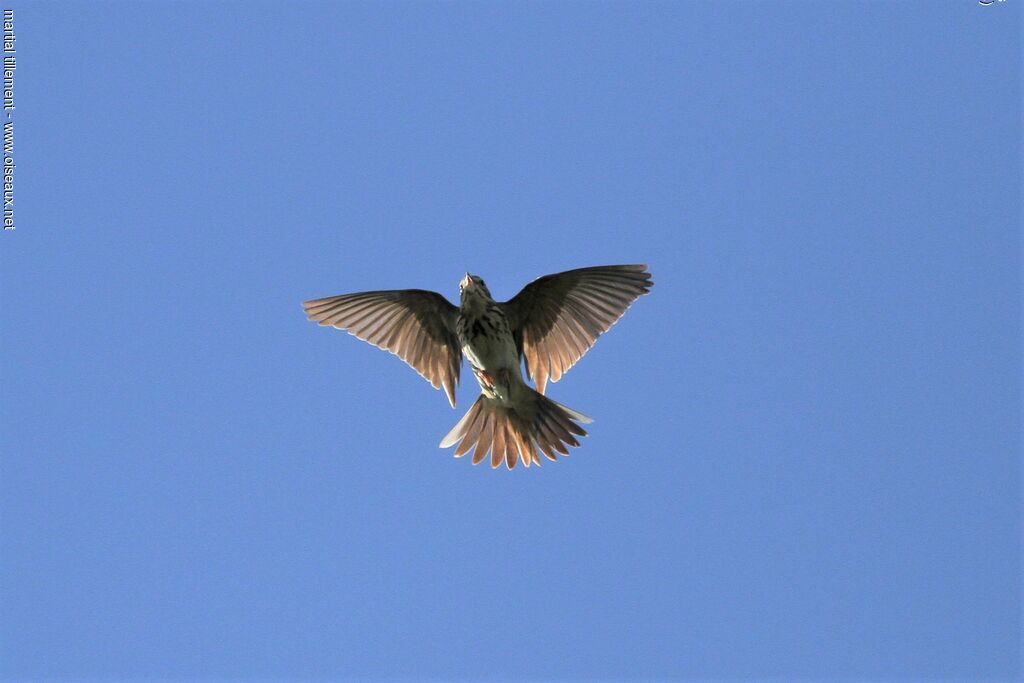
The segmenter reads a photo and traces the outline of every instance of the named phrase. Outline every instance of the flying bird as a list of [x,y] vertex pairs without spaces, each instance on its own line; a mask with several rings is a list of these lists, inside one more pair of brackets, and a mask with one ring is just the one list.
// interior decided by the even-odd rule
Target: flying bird
[[[443,388],[453,409],[463,356],[467,359],[482,392],[477,400],[439,444],[443,449],[459,443],[454,455],[459,458],[473,449],[472,464],[478,464],[491,452],[491,467],[541,464],[538,450],[550,461],[580,445],[576,437],[587,433],[579,424],[593,422],[590,418],[543,395],[548,381],[557,382],[653,283],[646,265],[614,265],[583,268],[545,276],[527,285],[508,302],[495,302],[482,277],[467,273],[460,283],[460,304],[457,308],[437,292],[415,289],[362,292],[306,301],[303,305],[309,319],[323,326],[333,326],[398,356],[436,388]],[[537,388],[531,388],[523,379],[520,362]]]

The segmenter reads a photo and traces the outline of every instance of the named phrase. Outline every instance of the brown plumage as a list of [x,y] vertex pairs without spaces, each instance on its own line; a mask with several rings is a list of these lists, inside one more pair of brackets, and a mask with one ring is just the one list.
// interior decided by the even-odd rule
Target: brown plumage
[[652,284],[645,265],[607,266],[578,269],[541,277],[528,285],[515,297],[503,305],[508,313],[511,325],[516,332],[516,342],[526,363],[527,376],[536,382],[538,391],[544,393],[548,381],[557,382],[625,312],[635,299],[648,292]]
[[458,309],[438,293],[422,290],[392,290],[342,295],[307,301],[303,305],[309,319],[324,325],[333,326],[398,356],[414,369],[436,389],[443,386],[452,407],[456,406],[455,391],[460,375],[462,356],[453,328]]
[[[399,356],[436,388],[443,387],[453,408],[463,354],[468,359],[483,393],[441,443],[442,448],[458,444],[454,454],[460,458],[473,449],[472,464],[480,463],[491,453],[491,467],[541,464],[540,453],[550,460],[580,444],[575,437],[587,434],[578,423],[591,421],[584,415],[543,396],[548,381],[557,382],[653,283],[644,265],[588,267],[538,278],[505,303],[495,303],[481,277],[467,274],[460,284],[461,304],[456,308],[438,293],[422,290],[389,290],[342,295],[304,302],[309,320],[339,328]],[[523,383],[520,362],[526,363],[527,376],[536,382],[537,391]]]

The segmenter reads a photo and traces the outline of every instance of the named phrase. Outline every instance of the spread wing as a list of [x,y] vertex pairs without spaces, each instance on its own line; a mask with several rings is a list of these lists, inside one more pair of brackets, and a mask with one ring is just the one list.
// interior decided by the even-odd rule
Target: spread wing
[[537,390],[543,393],[548,379],[556,383],[593,345],[599,336],[610,328],[639,296],[647,293],[653,284],[646,265],[618,265],[583,268],[542,277],[529,284],[512,299],[502,304],[514,332],[520,355],[525,358],[527,375],[536,382]]
[[424,290],[391,290],[348,294],[307,301],[303,305],[309,319],[323,326],[333,326],[398,356],[436,388],[443,386],[451,405],[455,407],[455,388],[459,380],[462,356],[455,330],[455,319],[459,310],[438,293]]

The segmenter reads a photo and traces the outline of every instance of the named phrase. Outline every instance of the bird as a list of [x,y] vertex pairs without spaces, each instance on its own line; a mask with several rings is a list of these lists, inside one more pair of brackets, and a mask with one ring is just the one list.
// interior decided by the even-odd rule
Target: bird
[[[578,438],[588,434],[580,424],[590,424],[593,419],[546,396],[547,383],[559,381],[640,296],[648,294],[653,283],[646,264],[585,267],[539,277],[506,302],[496,302],[482,277],[467,272],[459,283],[460,305],[456,307],[438,292],[418,289],[366,291],[304,301],[303,307],[309,320],[339,329],[399,357],[437,389],[443,388],[454,410],[463,357],[467,360],[482,393],[439,444],[442,449],[457,445],[454,456],[461,457],[473,450],[471,461],[476,466],[490,454],[491,468],[541,465],[541,454],[551,462],[569,454],[568,447],[580,447]],[[534,388],[523,379],[523,367]]]

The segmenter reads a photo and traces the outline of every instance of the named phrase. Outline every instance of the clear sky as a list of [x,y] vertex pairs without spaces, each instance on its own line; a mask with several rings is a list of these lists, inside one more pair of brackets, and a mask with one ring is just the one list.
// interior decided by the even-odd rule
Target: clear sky
[[[1021,667],[1021,206],[1020,3],[934,2],[140,4],[16,2],[16,232],[0,235],[0,427],[0,678],[422,678],[455,679],[1015,678]],[[590,264],[649,263],[656,285],[548,395],[596,418],[580,450],[539,470],[491,471],[436,447],[478,392],[471,380],[460,387],[458,411],[397,358],[304,319],[301,300],[372,288],[432,288],[455,300],[464,271],[480,273],[498,298],[509,298],[535,276]]]

